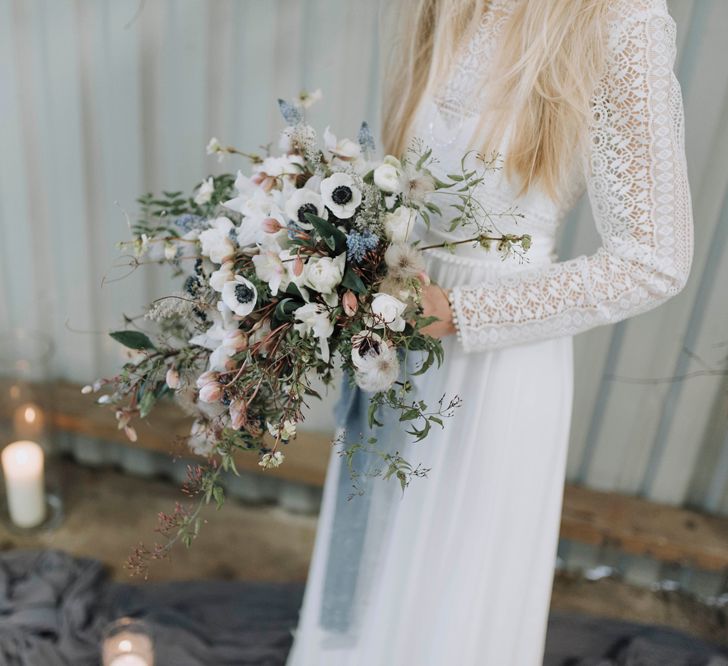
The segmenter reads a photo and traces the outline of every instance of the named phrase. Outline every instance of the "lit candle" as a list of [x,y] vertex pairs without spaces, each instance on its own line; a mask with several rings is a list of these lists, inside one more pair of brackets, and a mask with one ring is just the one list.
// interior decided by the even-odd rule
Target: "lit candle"
[[44,424],[43,412],[38,405],[31,402],[29,402],[19,406],[15,411],[13,420],[15,432],[18,436],[28,438],[37,436],[42,432]]
[[11,520],[15,525],[25,528],[34,527],[42,523],[45,518],[46,510],[44,483],[44,456],[42,448],[36,443],[31,441],[16,441],[3,449],[1,456],[6,488],[8,508]]
[[[104,666],[154,666],[154,655],[153,646],[150,636],[139,631],[139,623],[126,619],[117,622],[117,633],[110,635],[104,640],[102,657]],[[125,628],[125,623],[129,628]]]

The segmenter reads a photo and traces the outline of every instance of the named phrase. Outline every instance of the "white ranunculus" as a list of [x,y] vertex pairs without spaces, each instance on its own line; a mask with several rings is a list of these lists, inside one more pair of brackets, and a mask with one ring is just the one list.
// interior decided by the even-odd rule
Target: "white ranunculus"
[[285,266],[281,260],[279,247],[272,247],[261,251],[258,255],[253,256],[252,259],[255,269],[258,278],[268,283],[272,294],[275,296],[280,288],[284,288],[288,281],[288,274]]
[[251,313],[255,307],[257,299],[257,291],[253,283],[240,275],[236,275],[233,281],[228,282],[223,286],[222,295],[223,302],[235,314],[241,317],[244,317]]
[[303,229],[310,230],[313,226],[305,217],[305,213],[311,213],[324,219],[328,218],[328,213],[324,205],[321,195],[307,188],[302,188],[294,191],[287,200],[285,206],[285,213],[287,218]]
[[376,168],[373,175],[374,183],[379,189],[386,193],[390,194],[399,193],[401,190],[401,174],[398,168],[393,164],[386,162]]
[[204,256],[208,256],[213,263],[221,264],[228,257],[234,253],[235,247],[230,237],[230,232],[234,229],[234,225],[232,221],[225,217],[218,217],[210,223],[210,228],[200,233],[199,238],[202,247],[201,252]]
[[195,203],[199,205],[203,205],[209,202],[214,192],[214,180],[212,176],[202,182],[194,198]]
[[311,334],[315,337],[319,339],[321,357],[324,361],[328,362],[330,356],[329,351],[328,339],[334,331],[334,327],[329,318],[328,312],[323,305],[316,303],[308,303],[298,308],[294,313],[295,320],[294,329],[305,337]]
[[376,328],[382,328],[386,327],[393,331],[399,332],[404,330],[406,323],[402,315],[406,309],[406,304],[391,295],[383,293],[377,293],[374,297],[371,304],[371,321],[370,325]]
[[362,195],[360,190],[356,185],[353,178],[348,174],[341,172],[337,172],[321,181],[321,194],[325,205],[335,216],[341,219],[350,219],[355,213],[362,200]]
[[233,266],[233,262],[225,262],[215,271],[210,275],[209,284],[216,292],[221,292],[225,283],[234,280]]
[[399,206],[394,212],[386,214],[384,220],[384,227],[387,238],[392,242],[403,243],[407,241],[414,228],[417,217],[417,211],[412,208],[404,206]]
[[321,294],[331,294],[342,281],[345,268],[346,253],[342,253],[335,258],[326,257],[314,258],[310,258],[307,262],[304,269],[305,284]]
[[330,131],[329,127],[326,127],[323,136],[326,149],[333,155],[342,160],[349,161],[358,159],[361,155],[361,148],[359,144],[347,138],[339,139]]

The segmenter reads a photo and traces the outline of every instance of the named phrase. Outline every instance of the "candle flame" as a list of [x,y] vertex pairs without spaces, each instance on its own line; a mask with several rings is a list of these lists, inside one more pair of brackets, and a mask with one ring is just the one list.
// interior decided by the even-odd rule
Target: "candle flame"
[[23,415],[25,421],[29,424],[33,424],[37,420],[38,414],[35,408],[29,405],[25,409]]

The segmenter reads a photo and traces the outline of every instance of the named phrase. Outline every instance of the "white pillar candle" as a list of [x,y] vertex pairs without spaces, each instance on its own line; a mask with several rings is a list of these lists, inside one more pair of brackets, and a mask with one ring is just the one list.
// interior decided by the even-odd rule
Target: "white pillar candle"
[[109,661],[109,666],[150,666],[150,664],[141,656],[134,654],[125,654],[114,657],[110,663]]
[[34,527],[42,523],[45,518],[46,512],[44,481],[44,456],[42,448],[36,443],[31,441],[17,441],[6,446],[3,450],[1,456],[6,488],[8,508],[12,522],[19,527],[28,528]]

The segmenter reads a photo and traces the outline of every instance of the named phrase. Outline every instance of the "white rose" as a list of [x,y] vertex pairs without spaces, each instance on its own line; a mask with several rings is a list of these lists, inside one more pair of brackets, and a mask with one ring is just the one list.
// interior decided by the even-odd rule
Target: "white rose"
[[374,296],[371,305],[371,325],[375,328],[382,328],[386,327],[393,331],[403,331],[406,323],[402,315],[406,308],[406,304],[391,295],[383,293],[379,293]]
[[305,284],[322,294],[331,294],[340,283],[343,277],[345,266],[346,254],[342,253],[333,259],[328,257],[315,258],[309,259],[304,268]]
[[401,192],[400,173],[396,166],[385,162],[375,169],[373,175],[374,183],[381,191],[391,194]]
[[209,202],[214,191],[214,181],[212,176],[201,183],[194,200],[198,205],[203,205]]
[[199,238],[202,248],[202,254],[209,257],[214,263],[221,264],[225,259],[233,254],[235,247],[229,236],[230,232],[234,227],[233,222],[225,217],[220,217],[210,222],[210,228],[200,233]]
[[403,243],[407,241],[415,225],[417,214],[415,209],[404,206],[401,206],[392,213],[386,213],[384,222],[385,233],[388,239],[393,242]]

